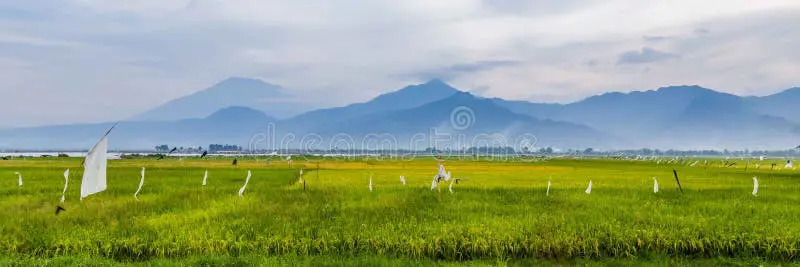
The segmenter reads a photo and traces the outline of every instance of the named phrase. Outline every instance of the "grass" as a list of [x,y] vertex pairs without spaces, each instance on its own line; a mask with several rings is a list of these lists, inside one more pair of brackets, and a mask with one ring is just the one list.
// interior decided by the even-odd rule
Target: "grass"
[[[542,162],[448,160],[445,165],[455,176],[469,179],[455,186],[452,195],[444,182],[441,192],[429,190],[431,179],[436,170],[436,161],[425,159],[407,161],[323,159],[304,160],[298,157],[292,167],[277,159],[270,162],[263,158],[239,158],[239,166],[230,166],[230,159],[128,159],[109,162],[108,189],[79,202],[81,159],[20,159],[0,162],[0,204],[0,265],[117,265],[283,265],[287,264],[343,266],[362,265],[604,265],[722,265],[739,266],[796,264],[800,242],[800,173],[793,170],[770,170],[769,163],[756,169],[741,162],[730,168],[720,168],[718,160],[708,166],[638,161],[557,159]],[[63,187],[63,170],[72,168],[65,213],[54,215]],[[132,196],[138,186],[141,167],[148,169],[138,203]],[[249,169],[254,173],[242,199],[236,195]],[[298,167],[305,169],[306,190],[297,181]],[[753,176],[759,176],[759,196],[751,196]],[[679,192],[671,169],[677,169],[684,192]],[[661,191],[654,195],[652,177],[657,177]],[[23,173],[24,187],[18,187],[15,172]],[[594,182],[591,195],[583,193],[590,179]],[[204,171],[209,170],[208,186],[201,186]],[[548,197],[545,193],[548,179],[553,183]],[[369,176],[373,176],[373,192],[368,191]],[[403,187],[398,176],[404,175],[409,183]]]

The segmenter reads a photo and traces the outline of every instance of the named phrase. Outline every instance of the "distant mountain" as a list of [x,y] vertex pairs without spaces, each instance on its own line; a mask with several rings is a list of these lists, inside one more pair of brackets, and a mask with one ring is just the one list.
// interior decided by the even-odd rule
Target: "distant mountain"
[[[252,136],[263,132],[268,123],[278,121],[260,111],[244,107],[229,107],[220,110],[202,119],[190,119],[168,122],[158,122],[142,121],[122,122],[113,130],[109,142],[110,149],[147,149],[159,144],[167,144],[179,146],[205,146],[211,143],[226,143],[246,145]],[[0,140],[13,140],[13,143],[0,143],[1,147],[11,147],[21,149],[78,149],[88,150],[113,123],[100,123],[98,124],[82,124],[24,128],[0,131]]]
[[[779,147],[784,143],[800,138],[796,124],[781,117],[766,115],[771,113],[762,111],[767,104],[761,104],[762,98],[744,98],[730,94],[718,92],[698,86],[670,86],[648,91],[637,91],[629,93],[608,93],[591,97],[578,102],[555,106],[547,104],[501,101],[496,102],[517,112],[532,116],[586,125],[595,129],[626,139],[631,147],[647,147],[656,146],[664,148]],[[787,103],[780,108],[776,108],[772,113],[785,112],[793,109]],[[790,96],[779,96],[780,100],[766,99],[779,102]]]
[[[800,138],[800,126],[783,118],[761,114],[745,99],[737,96],[726,94],[700,96],[692,100],[677,119],[668,124],[663,130],[652,138],[651,143],[668,145],[674,148],[748,147],[753,148],[778,147],[784,146],[793,147],[795,142]],[[667,140],[682,140],[677,142]]]
[[762,97],[750,97],[748,100],[758,112],[764,115],[768,115],[778,117],[782,117],[788,120],[796,123],[800,123],[800,104],[800,87],[797,87],[788,89],[779,93]]
[[[315,132],[330,134],[335,133],[346,133],[359,138],[368,135],[390,134],[397,138],[401,145],[408,144],[414,136],[426,136],[430,140],[437,140],[431,135],[440,134],[445,138],[438,139],[439,148],[446,145],[452,147],[457,146],[459,142],[479,146],[505,146],[520,147],[519,141],[525,136],[535,136],[535,145],[565,147],[600,147],[611,144],[612,140],[606,135],[585,126],[548,120],[538,120],[525,115],[518,114],[496,104],[493,100],[477,97],[465,92],[458,92],[449,97],[414,108],[370,114],[333,126],[327,125],[314,128]],[[463,136],[464,140],[455,140]],[[427,146],[432,144],[423,143]],[[422,149],[426,147],[416,147]]]
[[[253,140],[266,138],[273,144],[286,148],[328,149],[333,147],[368,148],[383,142],[395,143],[392,148],[457,148],[465,146],[510,146],[519,148],[521,138],[534,139],[526,146],[582,149],[589,147],[597,149],[626,148],[693,149],[783,149],[795,147],[800,140],[799,108],[794,105],[800,98],[800,89],[795,88],[767,97],[741,97],[693,85],[664,87],[656,90],[602,94],[569,104],[548,104],[481,98],[458,90],[440,80],[434,80],[381,95],[369,101],[336,108],[320,109],[282,120],[268,116],[261,110],[275,108],[281,105],[269,105],[259,108],[258,104],[263,102],[241,96],[264,97],[281,103],[286,95],[281,88],[253,79],[232,78],[204,91],[174,101],[151,112],[150,116],[158,117],[160,113],[184,118],[190,109],[196,118],[167,121],[137,121],[121,123],[113,133],[109,146],[119,149],[147,149],[159,144],[194,146],[216,143],[238,144],[247,147]],[[0,129],[0,148],[33,149],[88,149],[111,124],[103,123],[12,129]]]
[[233,77],[222,81],[207,89],[176,99],[136,116],[131,120],[142,121],[171,121],[192,118],[202,118],[220,109],[231,106],[243,106],[262,111],[273,116],[286,117],[295,115],[310,109],[305,105],[300,103],[289,93],[281,87],[256,79]]
[[304,125],[317,125],[322,124],[328,126],[332,126],[336,125],[340,122],[376,113],[406,109],[416,107],[446,98],[460,91],[438,79],[435,79],[423,84],[408,86],[393,92],[383,94],[367,102],[351,104],[343,107],[321,109],[308,112],[286,120],[283,124],[295,127],[301,127]]
[[529,115],[538,118],[549,118],[553,116],[559,112],[565,107],[561,104],[549,103],[537,103],[525,101],[513,100],[507,100],[499,98],[490,99],[498,105],[506,108],[516,113]]
[[608,93],[591,97],[581,101],[564,105],[545,104],[503,101],[497,102],[515,111],[535,117],[544,118],[583,124],[605,132],[624,137],[629,137],[660,130],[665,126],[664,124],[678,118],[684,110],[695,98],[716,95],[722,96],[726,94],[697,86],[671,86],[648,91],[637,91],[629,93]]
[[551,117],[553,119],[585,124],[605,132],[624,137],[636,137],[643,134],[650,134],[668,126],[666,124],[680,117],[689,104],[697,98],[724,98],[732,95],[721,93],[705,88],[697,86],[672,86],[649,91],[627,93],[610,93],[588,98],[582,101],[568,105],[558,114]]

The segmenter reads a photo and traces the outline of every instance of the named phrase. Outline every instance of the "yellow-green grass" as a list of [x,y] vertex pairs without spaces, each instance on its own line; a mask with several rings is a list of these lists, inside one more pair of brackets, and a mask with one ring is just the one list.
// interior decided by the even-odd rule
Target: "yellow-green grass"
[[[440,191],[429,190],[436,167],[434,159],[407,160],[295,158],[292,166],[276,158],[239,158],[239,166],[231,166],[231,159],[127,159],[108,162],[108,190],[79,201],[81,159],[18,159],[0,162],[0,255],[19,263],[75,257],[103,258],[113,262],[171,262],[200,257],[245,258],[249,264],[265,264],[291,256],[316,266],[316,259],[379,259],[367,262],[408,265],[468,262],[489,264],[522,262],[549,263],[615,262],[680,261],[796,262],[800,237],[800,171],[771,169],[767,162],[757,170],[741,161],[730,168],[720,168],[719,159],[689,167],[685,164],[642,161],[555,159],[544,161],[511,160],[475,161],[449,157],[445,164],[454,177],[467,178],[449,193],[445,182]],[[64,214],[54,216],[63,187],[62,172],[71,167],[70,185]],[[140,167],[148,168],[138,203],[133,197],[139,182]],[[242,199],[236,195],[249,169],[254,173]],[[305,169],[306,188],[296,182],[299,167]],[[759,176],[759,196],[752,196],[752,176]],[[671,170],[677,169],[684,192],[679,191]],[[656,177],[662,190],[654,195],[652,177]],[[18,187],[15,172],[23,173],[24,187]],[[594,182],[591,195],[583,193],[590,179]],[[204,171],[209,170],[208,186],[201,186]],[[399,175],[405,175],[408,185],[401,185]],[[552,184],[548,197],[546,191],[548,179]],[[371,175],[374,191],[368,190]]]

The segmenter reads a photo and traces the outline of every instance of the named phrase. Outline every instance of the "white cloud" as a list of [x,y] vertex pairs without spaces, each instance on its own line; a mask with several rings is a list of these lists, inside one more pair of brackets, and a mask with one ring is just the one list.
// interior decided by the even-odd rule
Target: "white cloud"
[[[745,94],[764,94],[797,85],[800,39],[799,2],[793,0],[659,1],[614,0],[529,1],[525,0],[371,1],[154,0],[124,1],[79,0],[29,1],[0,0],[0,49],[0,95],[13,114],[0,119],[0,126],[112,120],[128,117],[163,102],[206,87],[229,76],[252,76],[295,90],[307,100],[326,106],[366,100],[380,93],[420,81],[414,73],[457,71],[450,81],[466,90],[480,88],[483,95],[529,100],[570,101],[601,92],[639,90],[680,83],[699,84],[719,90]],[[674,60],[625,65],[616,64],[620,54],[644,47],[677,55]],[[34,112],[27,107],[45,104],[54,112],[42,109]],[[488,62],[515,62],[511,64],[484,64]]]

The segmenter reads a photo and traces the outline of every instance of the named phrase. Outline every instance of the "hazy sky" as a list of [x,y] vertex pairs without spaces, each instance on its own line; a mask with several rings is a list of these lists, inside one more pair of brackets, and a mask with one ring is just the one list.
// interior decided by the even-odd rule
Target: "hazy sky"
[[717,90],[746,95],[763,95],[800,85],[800,1],[794,0],[558,0],[360,0],[314,1],[228,0],[0,0],[0,98],[3,112],[0,127],[114,120],[128,117],[174,98],[202,89],[229,76],[254,77],[292,89],[307,101],[327,106],[367,100],[378,94],[438,76],[462,89],[486,96],[549,102],[569,102],[602,92],[651,89],[666,85],[697,84]]

